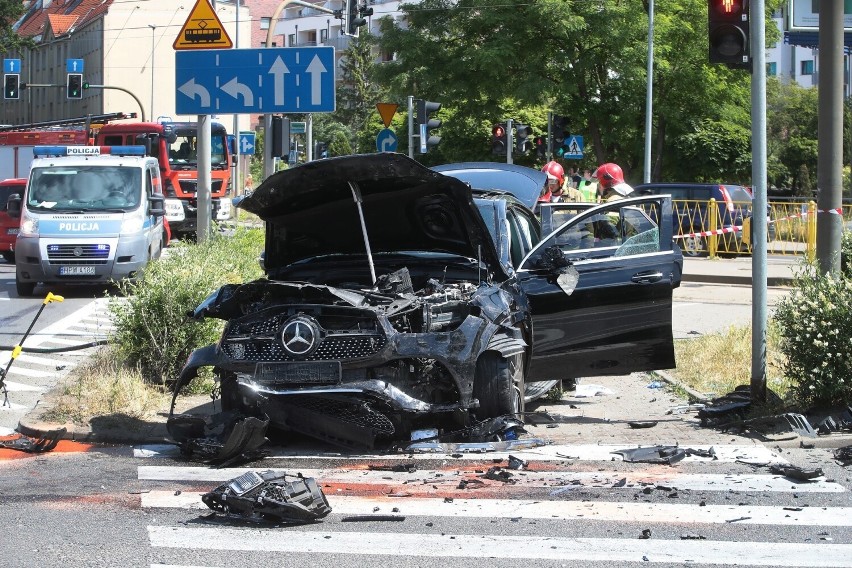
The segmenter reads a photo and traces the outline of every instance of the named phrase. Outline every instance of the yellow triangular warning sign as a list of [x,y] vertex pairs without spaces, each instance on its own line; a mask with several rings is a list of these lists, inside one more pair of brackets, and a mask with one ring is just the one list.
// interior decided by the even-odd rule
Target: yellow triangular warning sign
[[377,103],[376,107],[384,123],[385,127],[389,127],[395,113],[398,107],[398,104],[386,103]]
[[230,48],[234,45],[208,0],[197,0],[173,45],[174,50]]

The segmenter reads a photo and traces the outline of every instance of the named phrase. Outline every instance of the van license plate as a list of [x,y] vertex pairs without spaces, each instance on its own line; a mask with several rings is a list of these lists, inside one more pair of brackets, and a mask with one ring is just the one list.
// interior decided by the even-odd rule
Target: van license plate
[[96,275],[95,266],[61,266],[59,270],[59,274],[66,276],[89,275]]

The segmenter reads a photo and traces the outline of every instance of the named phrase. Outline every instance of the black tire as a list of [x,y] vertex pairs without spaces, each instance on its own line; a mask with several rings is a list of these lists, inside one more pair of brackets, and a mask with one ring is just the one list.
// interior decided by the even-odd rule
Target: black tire
[[489,351],[482,354],[477,362],[473,386],[473,396],[479,400],[480,406],[476,416],[480,419],[485,419],[510,414],[519,417],[524,412],[525,404],[523,394],[525,388],[524,375],[523,357],[518,355],[507,358],[502,357],[496,352]]
[[19,297],[30,297],[34,296],[36,284],[35,282],[27,282],[21,281],[16,275],[16,290]]
[[707,254],[706,243],[705,239],[699,236],[693,237],[688,237],[688,236],[678,240],[678,244],[679,244],[685,257],[698,257]]
[[12,251],[4,251],[2,254],[3,258],[5,259],[7,263],[12,264],[16,263],[15,262],[15,253]]

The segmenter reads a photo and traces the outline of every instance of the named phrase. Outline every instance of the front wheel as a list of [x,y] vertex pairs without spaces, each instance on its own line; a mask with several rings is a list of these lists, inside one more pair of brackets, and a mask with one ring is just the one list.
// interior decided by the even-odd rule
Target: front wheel
[[493,418],[499,416],[510,414],[520,417],[524,411],[525,405],[523,393],[525,388],[523,358],[520,354],[506,358],[495,352],[490,351],[481,355],[477,362],[473,387],[473,396],[479,400],[480,405],[478,413],[479,419]]
[[706,253],[706,246],[704,238],[699,236],[688,236],[678,240],[684,256],[691,257],[697,257]]
[[7,263],[12,264],[16,263],[15,262],[15,255],[14,251],[4,251],[2,254],[3,258],[5,259]]

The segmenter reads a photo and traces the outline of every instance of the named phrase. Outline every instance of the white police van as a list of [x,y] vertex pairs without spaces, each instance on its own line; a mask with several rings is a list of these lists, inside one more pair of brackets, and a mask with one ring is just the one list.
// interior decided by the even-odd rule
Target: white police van
[[164,246],[164,202],[159,166],[156,158],[146,157],[144,146],[37,146],[23,198],[9,198],[8,209],[10,215],[20,215],[21,223],[16,242],[16,283],[18,296],[33,296],[37,283],[105,283],[112,280],[135,279],[149,261],[159,257]]

